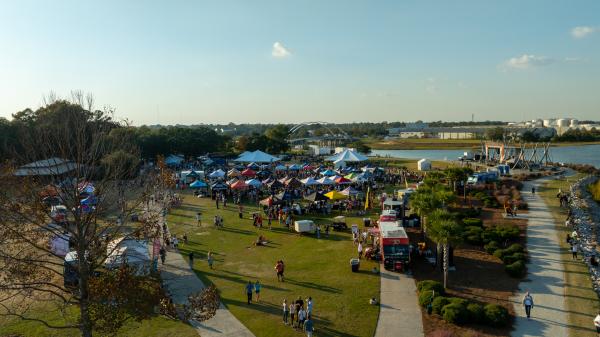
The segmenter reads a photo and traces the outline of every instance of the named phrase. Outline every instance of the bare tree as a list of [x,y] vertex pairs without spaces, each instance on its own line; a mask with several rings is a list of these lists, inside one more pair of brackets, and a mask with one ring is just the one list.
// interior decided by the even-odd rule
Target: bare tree
[[[0,185],[0,315],[6,315],[37,321],[51,328],[78,328],[83,336],[91,336],[98,323],[91,307],[101,304],[102,296],[96,296],[93,280],[111,252],[108,244],[115,239],[125,236],[150,237],[155,231],[153,222],[130,222],[131,215],[140,210],[152,192],[152,187],[160,177],[150,172],[138,176],[139,151],[130,139],[114,138],[113,133],[122,126],[113,120],[110,111],[93,111],[93,96],[73,91],[72,102],[62,101],[53,96],[49,104],[38,111],[35,126],[21,130],[23,149],[14,155],[17,165],[44,160],[28,167],[2,166]],[[49,244],[56,237],[68,237],[77,260],[72,266],[76,281],[74,289],[67,286],[63,280],[70,269],[65,267],[64,259]],[[32,315],[32,309],[41,302],[66,314],[73,305],[78,308],[78,317],[68,320],[66,324],[58,326],[51,324],[38,315]],[[62,220],[57,218],[57,208],[51,205],[62,205],[65,213]],[[120,326],[111,322],[111,326]]]

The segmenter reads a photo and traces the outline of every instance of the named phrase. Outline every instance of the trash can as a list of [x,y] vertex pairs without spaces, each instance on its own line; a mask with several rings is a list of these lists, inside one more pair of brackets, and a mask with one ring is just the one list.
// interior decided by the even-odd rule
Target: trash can
[[352,272],[358,272],[359,270],[360,264],[360,260],[356,258],[354,258],[350,260],[351,268]]
[[363,224],[366,228],[367,227],[371,226],[371,219],[369,218],[363,218]]

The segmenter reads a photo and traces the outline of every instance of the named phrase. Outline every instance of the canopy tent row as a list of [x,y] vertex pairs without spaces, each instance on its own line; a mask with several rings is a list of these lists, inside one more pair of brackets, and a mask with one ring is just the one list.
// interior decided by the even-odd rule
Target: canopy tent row
[[344,151],[327,158],[327,161],[336,162],[336,161],[343,162],[359,162],[368,160],[368,158],[364,155],[359,153],[359,152],[348,149],[344,150]]
[[233,161],[239,162],[256,163],[270,163],[275,162],[280,160],[279,158],[271,155],[259,150],[251,152],[244,152],[237,158]]

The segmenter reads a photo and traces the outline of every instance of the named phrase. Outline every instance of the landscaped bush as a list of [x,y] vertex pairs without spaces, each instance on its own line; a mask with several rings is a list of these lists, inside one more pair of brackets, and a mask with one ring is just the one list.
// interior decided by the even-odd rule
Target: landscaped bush
[[463,221],[464,225],[468,227],[471,226],[475,226],[480,227],[483,225],[483,221],[481,219],[477,218],[465,218],[461,221]]
[[476,226],[468,226],[463,234],[464,239],[469,243],[475,245],[481,245],[482,241],[482,240],[481,236],[483,232],[483,228]]
[[433,291],[429,290],[427,290],[425,291],[419,292],[418,300],[420,306],[425,307],[430,304],[433,298]]
[[484,308],[485,322],[490,325],[497,327],[504,326],[508,324],[509,319],[509,315],[507,309],[502,306],[495,304],[487,304]]
[[511,255],[504,255],[502,259],[504,264],[509,265],[517,261],[525,261],[526,257],[527,256],[523,253],[520,253],[518,252]]
[[473,323],[480,323],[484,321],[484,310],[483,306],[477,303],[470,303],[467,305],[467,309],[469,316],[469,321]]
[[468,322],[469,317],[469,313],[467,310],[466,306],[456,303],[450,303],[442,308],[442,316],[444,320],[450,323],[457,324],[463,324]]
[[455,297],[452,297],[448,299],[451,304],[456,304],[466,307],[469,303],[469,301],[464,299]]
[[498,248],[499,250],[499,245],[497,241],[492,241],[484,245],[484,250],[489,254],[493,254]]
[[505,266],[505,269],[508,274],[512,277],[518,278],[519,277],[523,276],[526,268],[523,260],[519,260],[511,264]]
[[515,243],[511,245],[505,250],[509,253],[521,253],[525,250],[524,249],[522,245],[518,243]]
[[436,314],[441,314],[442,310],[442,308],[448,304],[450,304],[450,300],[446,297],[442,296],[436,296],[432,303],[432,312]]
[[520,230],[518,226],[495,226],[486,228],[482,234],[482,239],[485,244],[492,241],[502,242],[511,241],[518,239],[520,234]]
[[431,280],[424,280],[417,283],[417,289],[419,293],[421,293],[427,291],[435,291],[436,296],[437,295],[443,295],[445,291],[444,290],[443,284],[437,281]]
[[506,250],[504,249],[498,249],[494,251],[493,256],[494,256],[500,259],[504,259],[503,258],[506,254]]
[[461,216],[464,218],[475,218],[480,216],[481,214],[481,208],[477,209],[473,207],[468,208],[470,209],[462,209],[460,212]]

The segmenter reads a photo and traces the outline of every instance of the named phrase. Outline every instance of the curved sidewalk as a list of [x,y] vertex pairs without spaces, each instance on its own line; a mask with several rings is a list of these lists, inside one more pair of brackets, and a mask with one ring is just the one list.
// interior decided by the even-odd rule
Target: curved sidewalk
[[424,335],[421,310],[418,304],[416,286],[413,278],[405,274],[391,272],[382,268],[380,276],[381,281],[380,296],[380,311],[376,330],[375,337],[404,336],[419,337]]
[[[535,182],[527,182],[523,184],[522,195],[524,200],[528,203],[527,248],[529,257],[527,278],[519,284],[519,292],[512,299],[516,315],[514,329],[510,335],[514,336],[568,336],[568,315],[565,310],[564,293],[564,270],[562,264],[560,247],[555,227],[555,220],[547,206],[539,195],[530,193],[533,185],[537,188],[547,179],[541,179]],[[534,306],[531,313],[531,320],[527,320],[521,300],[526,291],[530,291],[534,299]]]

